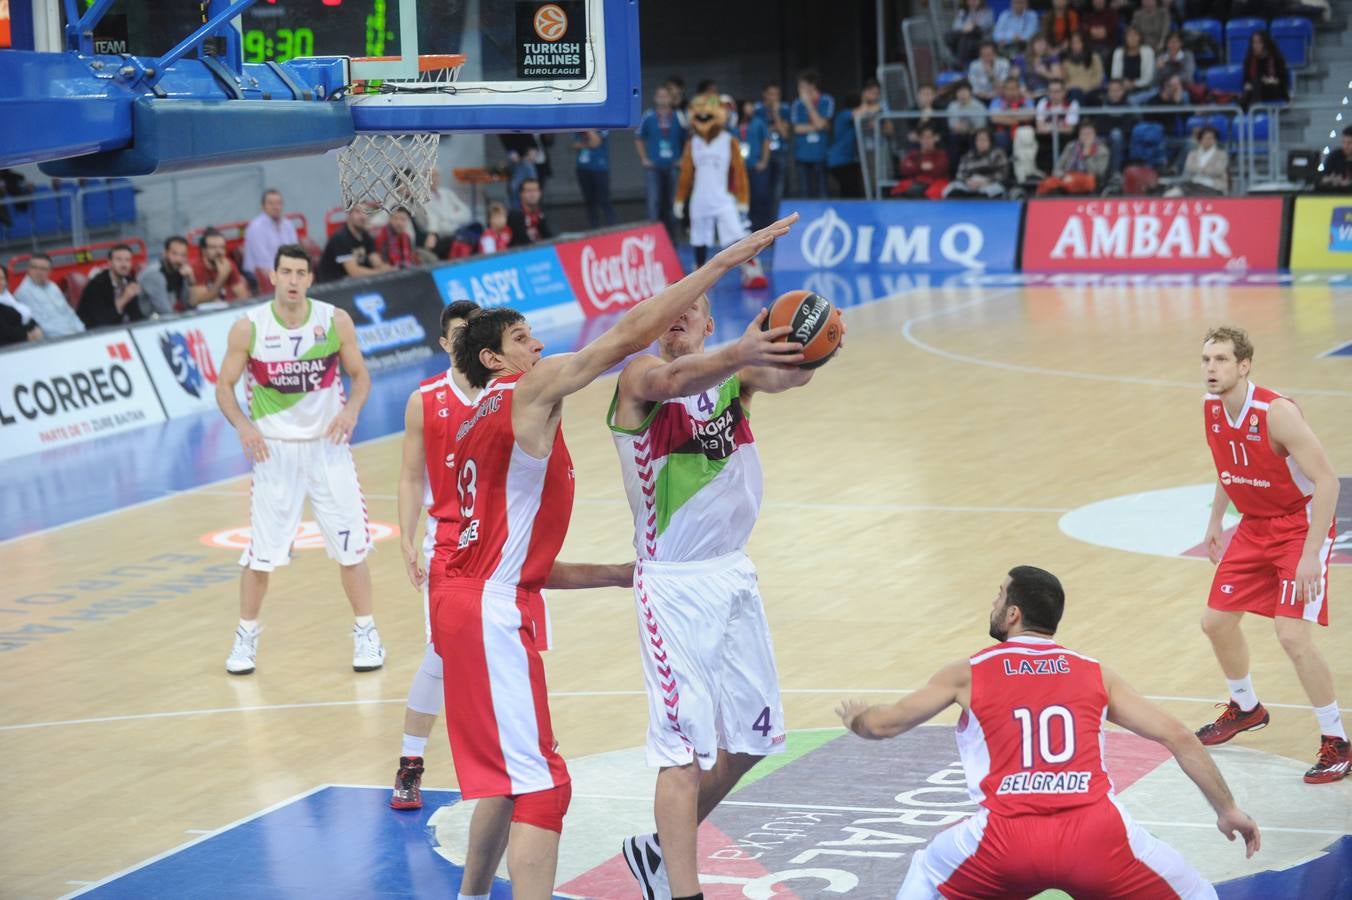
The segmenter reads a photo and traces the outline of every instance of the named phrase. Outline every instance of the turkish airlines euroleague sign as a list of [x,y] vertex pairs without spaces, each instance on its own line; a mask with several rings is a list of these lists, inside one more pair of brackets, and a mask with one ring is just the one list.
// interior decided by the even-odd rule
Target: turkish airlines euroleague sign
[[1275,270],[1279,267],[1284,204],[1281,197],[1261,198],[1124,198],[1081,200],[1036,200],[1028,202],[1021,267],[1026,271],[1116,272],[1121,271],[1210,271]]
[[626,309],[652,296],[684,276],[674,248],[662,225],[653,224],[555,244],[555,251],[581,308],[588,318]]

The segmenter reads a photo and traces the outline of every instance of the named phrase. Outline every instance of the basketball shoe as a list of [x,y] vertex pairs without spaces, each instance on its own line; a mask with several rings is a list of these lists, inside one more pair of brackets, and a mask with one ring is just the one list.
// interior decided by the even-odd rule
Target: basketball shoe
[[658,836],[654,833],[629,837],[622,842],[622,853],[631,872],[639,883],[645,900],[671,900],[671,890],[663,862]]
[[240,625],[236,631],[232,650],[226,662],[227,673],[238,675],[249,674],[255,672],[255,660],[260,629],[250,632]]
[[1304,782],[1314,784],[1328,783],[1343,779],[1347,776],[1352,765],[1352,745],[1348,740],[1327,735],[1322,735],[1320,748],[1314,766],[1305,773]]
[[1245,713],[1232,699],[1224,707],[1222,712],[1214,722],[1203,726],[1195,732],[1203,745],[1212,746],[1222,744],[1230,740],[1241,732],[1261,729],[1269,723],[1270,715],[1261,703]]
[[421,779],[424,770],[424,762],[422,757],[400,757],[399,764],[389,805],[395,809],[419,809],[423,806],[420,787]]
[[354,624],[353,629],[354,653],[352,666],[354,670],[360,672],[376,670],[382,668],[385,657],[385,652],[376,626],[372,624],[365,628]]

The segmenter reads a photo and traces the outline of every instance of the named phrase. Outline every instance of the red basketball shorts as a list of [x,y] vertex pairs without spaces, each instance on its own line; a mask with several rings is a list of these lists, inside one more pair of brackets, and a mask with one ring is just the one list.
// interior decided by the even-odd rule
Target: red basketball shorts
[[1309,528],[1308,514],[1303,511],[1288,516],[1269,518],[1243,517],[1215,573],[1207,605],[1220,611],[1249,612],[1271,618],[1280,617],[1300,618],[1323,625],[1328,625],[1327,593],[1328,566],[1335,535],[1333,526],[1319,551],[1321,569],[1319,595],[1307,603],[1297,592],[1294,581],[1295,573]]
[[540,594],[523,591],[510,586],[443,577],[432,584],[433,646],[443,662],[446,721],[460,791],[465,799],[535,793],[570,784],[566,763],[557,752],[548,707],[545,674],[540,652],[546,639],[544,608]]
[[1120,898],[1124,900],[1215,900],[1215,889],[1172,848],[1132,821],[1111,797],[1087,806],[1048,815],[997,816],[985,810],[939,834],[929,846],[914,855],[896,900],[929,900],[937,896],[959,900],[1032,896],[1051,888],[1064,890],[1077,900]]

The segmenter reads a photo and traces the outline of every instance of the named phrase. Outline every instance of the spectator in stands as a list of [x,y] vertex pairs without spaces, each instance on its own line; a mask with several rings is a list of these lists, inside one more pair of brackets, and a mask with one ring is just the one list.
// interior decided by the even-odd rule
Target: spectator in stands
[[[1191,143],[1187,128],[1187,119],[1191,116],[1187,109],[1162,112],[1150,112],[1145,115],[1146,120],[1159,123],[1164,128],[1165,142],[1169,152],[1169,165],[1176,171],[1180,168],[1185,159]],[[1190,98],[1182,86],[1181,78],[1174,74],[1162,84],[1158,93],[1147,101],[1145,107],[1185,107],[1190,105]]]
[[273,293],[271,278],[277,247],[288,244],[297,244],[299,240],[295,226],[284,214],[283,195],[276,188],[268,188],[261,198],[262,210],[246,227],[244,239],[243,268],[246,278],[254,279],[259,294],[264,295]]
[[[879,153],[887,154],[893,132],[892,121],[881,120],[875,137],[874,123],[882,113],[880,84],[875,78],[865,80],[861,93],[859,106],[854,109],[853,115],[860,132],[859,161],[865,184],[869,184],[876,177]],[[769,207],[770,217],[765,224],[774,218],[775,207]]]
[[1240,103],[1246,110],[1253,104],[1284,103],[1290,100],[1287,64],[1282,54],[1266,31],[1255,31],[1252,36],[1243,64],[1244,83]]
[[1102,62],[1098,55],[1089,48],[1083,34],[1077,33],[1071,36],[1067,53],[1063,58],[1061,67],[1065,82],[1068,96],[1072,99],[1088,105],[1095,105],[1101,100],[1105,74]]
[[968,67],[967,79],[972,88],[973,94],[984,102],[989,103],[996,98],[1001,86],[1010,75],[1010,64],[1008,60],[996,55],[996,46],[992,41],[982,42],[976,59]]
[[[769,179],[769,131],[765,121],[755,114],[756,102],[747,98],[739,103],[739,123],[734,131],[742,147],[748,178],[749,200],[749,215],[754,231],[773,221],[774,207],[771,203],[771,187]],[[669,233],[675,241],[675,223],[673,218]],[[667,204],[667,215],[672,216],[671,203]]]
[[1098,116],[1097,130],[1107,138],[1110,150],[1110,172],[1115,173],[1120,171],[1124,155],[1124,151],[1132,129],[1138,120],[1134,107],[1127,98],[1125,83],[1118,78],[1109,81],[1101,106],[1115,110]]
[[1008,186],[1010,174],[1008,158],[1002,150],[995,146],[989,129],[982,127],[975,131],[971,149],[960,160],[956,176],[944,191],[943,197],[974,197],[997,198],[1004,196]]
[[1168,10],[1162,7],[1158,0],[1140,0],[1140,6],[1132,16],[1131,24],[1141,35],[1144,44],[1157,52],[1163,49],[1166,38],[1171,30],[1171,22]]
[[1050,81],[1063,78],[1059,55],[1052,51],[1045,36],[1040,34],[1033,38],[1025,52],[1014,59],[1012,74],[1021,79],[1028,94],[1033,98],[1039,98],[1046,94]]
[[142,320],[144,316],[139,302],[140,286],[133,276],[133,252],[127,244],[117,244],[108,251],[109,265],[89,280],[82,294],[77,313],[88,328],[125,324]]
[[483,255],[492,254],[506,249],[512,244],[512,231],[508,224],[508,211],[504,203],[494,202],[488,205],[487,216],[487,226],[480,237],[479,250]]
[[[862,198],[864,194],[863,178],[859,163],[858,141],[855,125],[855,113],[860,107],[861,100],[859,95],[848,95],[835,117],[827,159],[828,172],[834,183],[834,196],[845,198]],[[746,161],[750,169],[750,155]]]
[[4,265],[0,263],[0,345],[14,344],[41,340],[44,336],[42,329],[35,320],[31,309],[16,299],[8,289],[9,271]]
[[[767,124],[769,139],[769,161],[767,171],[771,194],[770,209],[777,209],[784,192],[784,187],[788,165],[788,148],[792,142],[793,130],[790,105],[782,100],[782,93],[778,83],[768,82],[762,88],[762,99],[755,107],[755,115]],[[890,123],[886,124],[890,134]]]
[[[508,185],[509,207],[515,208],[521,182],[529,178],[538,180],[542,188],[552,173],[548,151],[554,140],[553,134],[508,133],[499,135],[499,140],[505,150],[509,176]],[[453,234],[461,225],[446,234]]]
[[1153,49],[1144,43],[1141,32],[1134,26],[1129,26],[1125,32],[1123,45],[1114,50],[1110,70],[1110,77],[1126,82],[1129,92],[1133,87],[1138,91],[1148,91],[1154,83],[1155,58]]
[[908,151],[919,145],[919,134],[924,127],[932,127],[939,136],[941,141],[945,140],[947,119],[935,106],[936,94],[935,88],[930,85],[921,85],[916,91],[917,111],[922,114],[917,118],[907,120],[908,129],[906,137]]
[[1024,94],[1017,78],[1009,77],[1004,80],[1001,96],[990,103],[990,121],[994,129],[995,143],[1008,154],[1012,146],[1014,130],[1019,126],[1029,124],[1033,117],[1034,110],[1032,101]]
[[538,181],[528,178],[520,187],[519,198],[520,208],[510,212],[508,221],[512,234],[512,246],[523,246],[552,238],[553,234],[541,207],[542,192]]
[[86,327],[74,310],[59,286],[50,280],[53,265],[51,257],[44,253],[35,253],[29,259],[26,274],[15,293],[16,299],[28,308],[47,338],[54,338],[84,332]]
[[1324,157],[1315,189],[1322,193],[1352,193],[1352,125],[1342,130],[1340,146]]
[[1076,101],[1068,99],[1063,80],[1057,79],[1049,84],[1047,96],[1038,101],[1035,108],[1034,127],[1039,147],[1037,167],[1045,171],[1051,169],[1058,153],[1074,140],[1080,120],[1079,106]]
[[1081,29],[1090,50],[1100,57],[1101,61],[1109,59],[1112,51],[1118,45],[1120,24],[1116,10],[1110,7],[1107,0],[1092,0],[1090,8],[1081,12]]
[[224,235],[214,228],[208,227],[199,238],[199,257],[192,265],[194,283],[189,303],[192,307],[205,302],[246,300],[250,295],[248,284],[230,257]]
[[895,197],[939,199],[949,183],[949,162],[945,151],[939,147],[939,134],[932,126],[926,125],[920,130],[920,147],[906,154],[899,166],[900,181],[892,188],[891,195]]
[[430,174],[432,194],[423,205],[425,217],[425,231],[421,246],[439,259],[447,258],[456,232],[473,222],[474,215],[468,206],[453,189],[442,185],[439,172],[434,168]]
[[1185,47],[1182,36],[1179,32],[1171,32],[1166,39],[1164,49],[1156,58],[1156,83],[1161,84],[1174,75],[1179,75],[1185,88],[1195,83],[1196,64],[1193,54]]
[[827,196],[827,153],[836,110],[834,98],[820,90],[820,78],[815,70],[801,72],[797,82],[798,96],[790,108],[790,119],[795,134],[794,159],[798,174],[799,193],[805,197],[823,198]]
[[163,253],[157,264],[148,264],[142,268],[136,279],[140,286],[139,301],[142,319],[170,315],[191,307],[195,283],[193,271],[188,261],[188,243],[184,237],[176,235],[165,239]]
[[1220,196],[1228,192],[1228,171],[1229,163],[1227,151],[1219,145],[1219,133],[1213,126],[1207,125],[1200,130],[1198,146],[1188,154],[1183,171],[1183,181],[1166,192],[1165,196]]
[[994,25],[994,15],[984,0],[963,0],[956,14],[951,28],[947,37],[948,43],[960,65],[966,66],[976,57],[980,44],[991,37]]
[[994,42],[1002,53],[1010,54],[1020,51],[1024,46],[1039,30],[1039,15],[1028,8],[1028,0],[1012,0],[1010,6],[1000,14],[994,27],[993,34]]
[[421,262],[415,251],[415,232],[411,212],[406,206],[399,206],[390,214],[387,224],[381,229],[376,237],[376,250],[379,255],[392,269],[403,269],[415,267]]
[[688,101],[686,94],[686,84],[683,78],[677,75],[671,75],[663,82],[670,92],[672,100],[672,105],[682,125],[688,130],[689,126],[687,113]]
[[1110,165],[1110,151],[1104,142],[1098,139],[1095,124],[1086,120],[1078,127],[1078,139],[1069,144],[1062,152],[1051,176],[1043,180],[1036,190],[1039,196],[1054,193],[1079,194],[1091,194],[1100,189],[1107,179]]
[[965,154],[970,150],[975,132],[986,127],[987,120],[986,106],[973,97],[970,86],[966,81],[961,81],[956,84],[956,97],[949,105],[946,111],[949,115],[948,124],[950,128],[950,144],[961,154]]
[[673,242],[677,235],[677,225],[673,212],[676,181],[686,134],[673,106],[670,90],[663,84],[654,89],[652,108],[644,112],[636,133],[635,145],[644,171],[647,218],[662,222]]
[[1041,35],[1046,38],[1052,52],[1061,53],[1067,49],[1070,35],[1080,29],[1079,12],[1069,7],[1067,0],[1052,0],[1051,8],[1042,16],[1040,30]]
[[572,146],[576,153],[576,176],[586,207],[589,226],[594,229],[604,224],[608,226],[616,224],[616,216],[610,197],[610,168],[608,148],[608,131],[587,130],[576,134]]
[[[12,198],[16,198],[35,193],[35,188],[22,173],[9,168],[0,168],[0,224],[8,225],[12,223],[12,209],[25,210],[29,209],[29,202],[14,202]],[[4,202],[8,199],[12,202]]]
[[390,267],[377,251],[375,242],[367,230],[368,220],[367,206],[358,202],[348,210],[344,227],[335,232],[326,244],[319,265],[318,274],[321,281],[330,281],[367,276],[390,270]]

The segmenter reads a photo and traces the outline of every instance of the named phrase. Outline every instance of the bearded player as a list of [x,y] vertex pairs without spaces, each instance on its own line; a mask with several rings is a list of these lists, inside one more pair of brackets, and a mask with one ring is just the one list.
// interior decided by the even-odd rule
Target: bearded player
[[[481,393],[472,416],[457,430],[455,477],[461,520],[460,537],[443,587],[433,599],[435,646],[444,663],[448,727],[461,795],[492,811],[471,825],[468,858],[481,866],[501,853],[504,842],[514,897],[532,900],[550,898],[556,871],[559,834],[571,795],[571,780],[554,742],[539,643],[543,629],[530,598],[543,586],[565,537],[573,500],[573,469],[561,428],[563,399],[585,387],[628,356],[646,348],[720,278],[786,234],[797,215],[779,221],[720,252],[706,265],[626,312],[610,329],[578,352],[541,359],[542,348],[519,313],[500,307],[472,315],[454,345],[455,365]],[[462,896],[485,885],[464,885]]]

